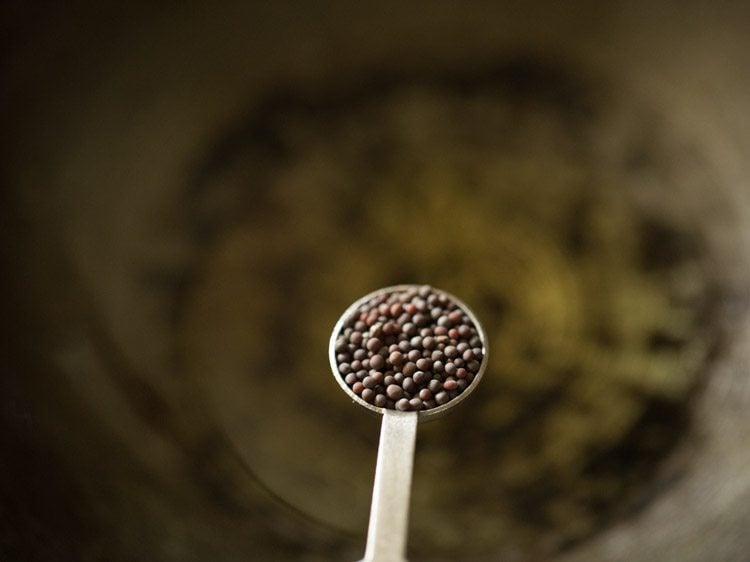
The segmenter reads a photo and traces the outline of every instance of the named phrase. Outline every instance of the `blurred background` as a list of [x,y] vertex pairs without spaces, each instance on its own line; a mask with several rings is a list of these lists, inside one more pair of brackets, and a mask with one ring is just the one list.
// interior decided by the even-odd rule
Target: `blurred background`
[[353,300],[392,283],[429,283],[458,295],[476,312],[490,338],[490,365],[479,390],[452,415],[419,427],[408,556],[414,561],[745,561],[750,547],[750,420],[748,282],[750,275],[750,67],[749,8],[742,2],[250,2],[209,3],[5,2],[0,9],[2,287],[0,355],[0,559],[10,561],[353,561],[363,552],[380,420],[349,403],[328,371],[327,341],[335,320]]

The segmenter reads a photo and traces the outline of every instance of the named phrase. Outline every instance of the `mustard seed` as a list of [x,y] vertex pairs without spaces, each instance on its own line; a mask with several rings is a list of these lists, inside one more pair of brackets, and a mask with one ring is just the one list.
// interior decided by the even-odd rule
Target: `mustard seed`
[[432,366],[432,360],[425,358],[421,358],[416,361],[416,368],[422,371],[429,371]]
[[450,391],[451,390],[455,390],[458,386],[457,382],[455,379],[449,378],[443,384],[443,389],[446,390]]
[[417,388],[417,386],[412,377],[405,377],[401,385],[404,391],[408,393],[414,393]]
[[403,395],[403,391],[402,387],[396,384],[392,384],[386,387],[386,394],[390,399],[395,400],[400,399]]
[[395,405],[396,409],[402,411],[408,411],[410,408],[410,404],[408,399],[404,398],[398,400]]
[[380,369],[382,369],[385,364],[385,362],[384,358],[380,355],[374,355],[370,360],[370,364],[371,368],[379,370]]
[[374,352],[378,351],[382,345],[382,343],[378,338],[374,337],[368,340],[366,346],[368,351]]

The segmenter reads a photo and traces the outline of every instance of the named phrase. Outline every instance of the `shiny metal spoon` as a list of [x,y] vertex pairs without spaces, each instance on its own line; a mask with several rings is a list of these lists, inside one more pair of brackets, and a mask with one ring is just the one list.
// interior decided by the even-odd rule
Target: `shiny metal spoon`
[[348,319],[373,298],[385,294],[399,293],[421,287],[416,285],[398,285],[378,290],[363,297],[351,305],[342,315],[333,330],[329,345],[329,358],[335,379],[354,402],[382,416],[382,421],[365,555],[361,562],[406,562],[405,554],[408,526],[408,518],[417,426],[418,422],[439,417],[465,399],[479,383],[486,368],[488,355],[487,339],[483,329],[476,317],[464,303],[448,293],[431,287],[432,292],[445,295],[463,311],[473,324],[481,341],[482,357],[480,366],[473,380],[463,392],[446,403],[427,410],[413,411],[401,411],[376,406],[364,400],[349,387],[339,371],[335,347]]

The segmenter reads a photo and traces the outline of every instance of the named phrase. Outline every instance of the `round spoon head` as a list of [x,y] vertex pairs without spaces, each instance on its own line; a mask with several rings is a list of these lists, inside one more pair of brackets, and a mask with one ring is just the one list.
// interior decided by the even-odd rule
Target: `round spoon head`
[[426,285],[398,285],[377,290],[354,302],[342,315],[334,327],[329,344],[329,358],[335,379],[354,402],[378,414],[383,414],[386,409],[417,412],[421,421],[438,417],[465,399],[479,383],[485,371],[488,359],[487,338],[481,325],[470,309],[453,295]]

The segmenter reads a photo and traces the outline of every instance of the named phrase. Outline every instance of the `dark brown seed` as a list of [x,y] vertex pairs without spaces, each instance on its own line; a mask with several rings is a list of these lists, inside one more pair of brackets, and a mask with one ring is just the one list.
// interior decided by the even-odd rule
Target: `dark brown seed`
[[358,331],[354,331],[349,338],[350,342],[356,345],[359,345],[362,341],[363,336],[362,332]]
[[375,355],[369,359],[371,369],[378,369],[378,370],[384,367],[385,363],[385,362],[384,358],[380,355]]
[[392,304],[390,307],[390,314],[393,318],[397,318],[402,314],[403,310],[403,305],[399,302]]
[[463,352],[462,357],[466,362],[474,360],[475,356],[473,350],[471,349],[467,349]]
[[448,393],[444,391],[439,391],[435,396],[435,400],[437,404],[442,405],[448,402],[450,398],[449,397]]
[[363,349],[359,348],[360,349],[355,350],[353,354],[353,359],[362,361],[363,360],[368,357],[367,356],[367,352]]
[[451,362],[449,362],[445,364],[444,368],[444,372],[449,376],[453,376],[457,373],[457,368],[455,364]]
[[423,401],[423,405],[425,409],[431,409],[436,407],[436,404],[434,400]]
[[418,411],[422,409],[423,407],[423,403],[421,399],[416,397],[409,400],[410,409],[414,411]]
[[370,376],[366,376],[362,381],[363,386],[367,389],[371,389],[375,387],[377,385],[377,381],[372,377]]
[[462,320],[463,315],[460,311],[456,310],[454,310],[448,314],[448,319],[451,323],[456,324],[460,323]]
[[419,396],[423,401],[430,400],[433,398],[433,393],[428,389],[427,388],[420,390],[419,395]]
[[395,384],[387,385],[386,392],[389,399],[395,400],[400,399],[403,395],[403,389],[399,386]]
[[408,341],[407,340],[403,340],[398,343],[398,348],[403,354],[407,354],[411,349],[411,348]]
[[467,374],[467,370],[465,368],[461,367],[462,368],[458,368],[455,375],[458,379],[462,379],[466,378]]
[[442,383],[436,379],[432,379],[428,384],[428,388],[433,394],[440,391],[442,388]]
[[421,358],[416,361],[416,368],[422,371],[426,371],[429,370],[432,366],[432,360],[425,358]]
[[449,378],[443,384],[443,389],[448,390],[448,391],[455,390],[458,386],[457,382],[455,379]]
[[436,342],[433,337],[428,336],[423,338],[422,344],[424,349],[427,350],[431,350],[435,348]]
[[348,349],[348,342],[343,338],[338,338],[335,347],[335,351],[338,353],[346,352]]
[[387,401],[385,395],[381,394],[377,394],[374,399],[374,405],[381,408],[385,406]]
[[468,338],[471,336],[472,332],[471,328],[470,328],[466,325],[460,325],[458,328],[459,336],[463,338]]
[[449,345],[444,349],[445,355],[449,358],[454,358],[458,356],[458,352],[455,346]]
[[435,373],[442,373],[444,370],[444,366],[442,361],[434,361],[432,367],[432,371]]
[[402,411],[408,411],[410,408],[410,404],[408,399],[404,398],[398,400],[395,405],[396,409]]
[[340,363],[338,367],[340,373],[344,375],[349,374],[352,370],[351,365],[347,363]]
[[403,390],[409,393],[412,393],[416,391],[416,384],[412,378],[410,377],[405,377],[402,382],[402,386]]
[[459,391],[461,391],[465,390],[468,386],[468,384],[466,380],[460,379],[457,382],[457,387]]
[[412,337],[409,342],[414,351],[415,351],[419,352],[422,346],[422,337],[417,335]]
[[371,338],[367,341],[366,346],[369,351],[374,352],[378,351],[382,345],[382,343],[378,338],[372,337],[374,338]]
[[374,370],[369,371],[369,376],[379,384],[383,381],[384,377],[384,373]]
[[409,377],[413,375],[417,370],[417,366],[412,362],[407,362],[402,369],[403,374],[407,377]]
[[382,384],[386,386],[386,387],[395,383],[396,382],[393,374],[387,374],[389,375],[385,375]]
[[356,360],[352,362],[350,366],[352,371],[358,371],[362,369],[362,362],[360,361],[356,361]]
[[403,354],[399,351],[393,351],[389,356],[388,361],[393,365],[399,365],[403,362],[404,358]]
[[429,323],[429,318],[427,315],[423,314],[419,313],[421,314],[415,314],[413,318],[414,323],[419,327],[423,327]]
[[360,382],[358,381],[352,385],[352,390],[355,394],[360,395],[364,389],[364,385]]
[[403,373],[401,372],[396,372],[393,376],[394,381],[396,384],[400,384],[403,380],[405,378]]
[[471,361],[466,364],[467,369],[473,373],[477,373],[481,364],[477,361]]
[[365,388],[362,392],[361,396],[366,402],[370,403],[374,400],[375,394],[376,396],[375,391],[369,388]]
[[352,385],[358,381],[357,375],[353,373],[350,373],[346,375],[345,379],[344,379],[347,384],[351,386]]
[[402,329],[403,333],[407,335],[409,337],[411,337],[417,334],[417,327],[414,323],[410,322],[408,322],[403,325]]
[[421,384],[427,381],[427,375],[422,371],[417,371],[412,375],[412,380],[417,384]]
[[451,328],[448,332],[448,336],[453,340],[458,340],[460,336],[458,330],[455,328]]

